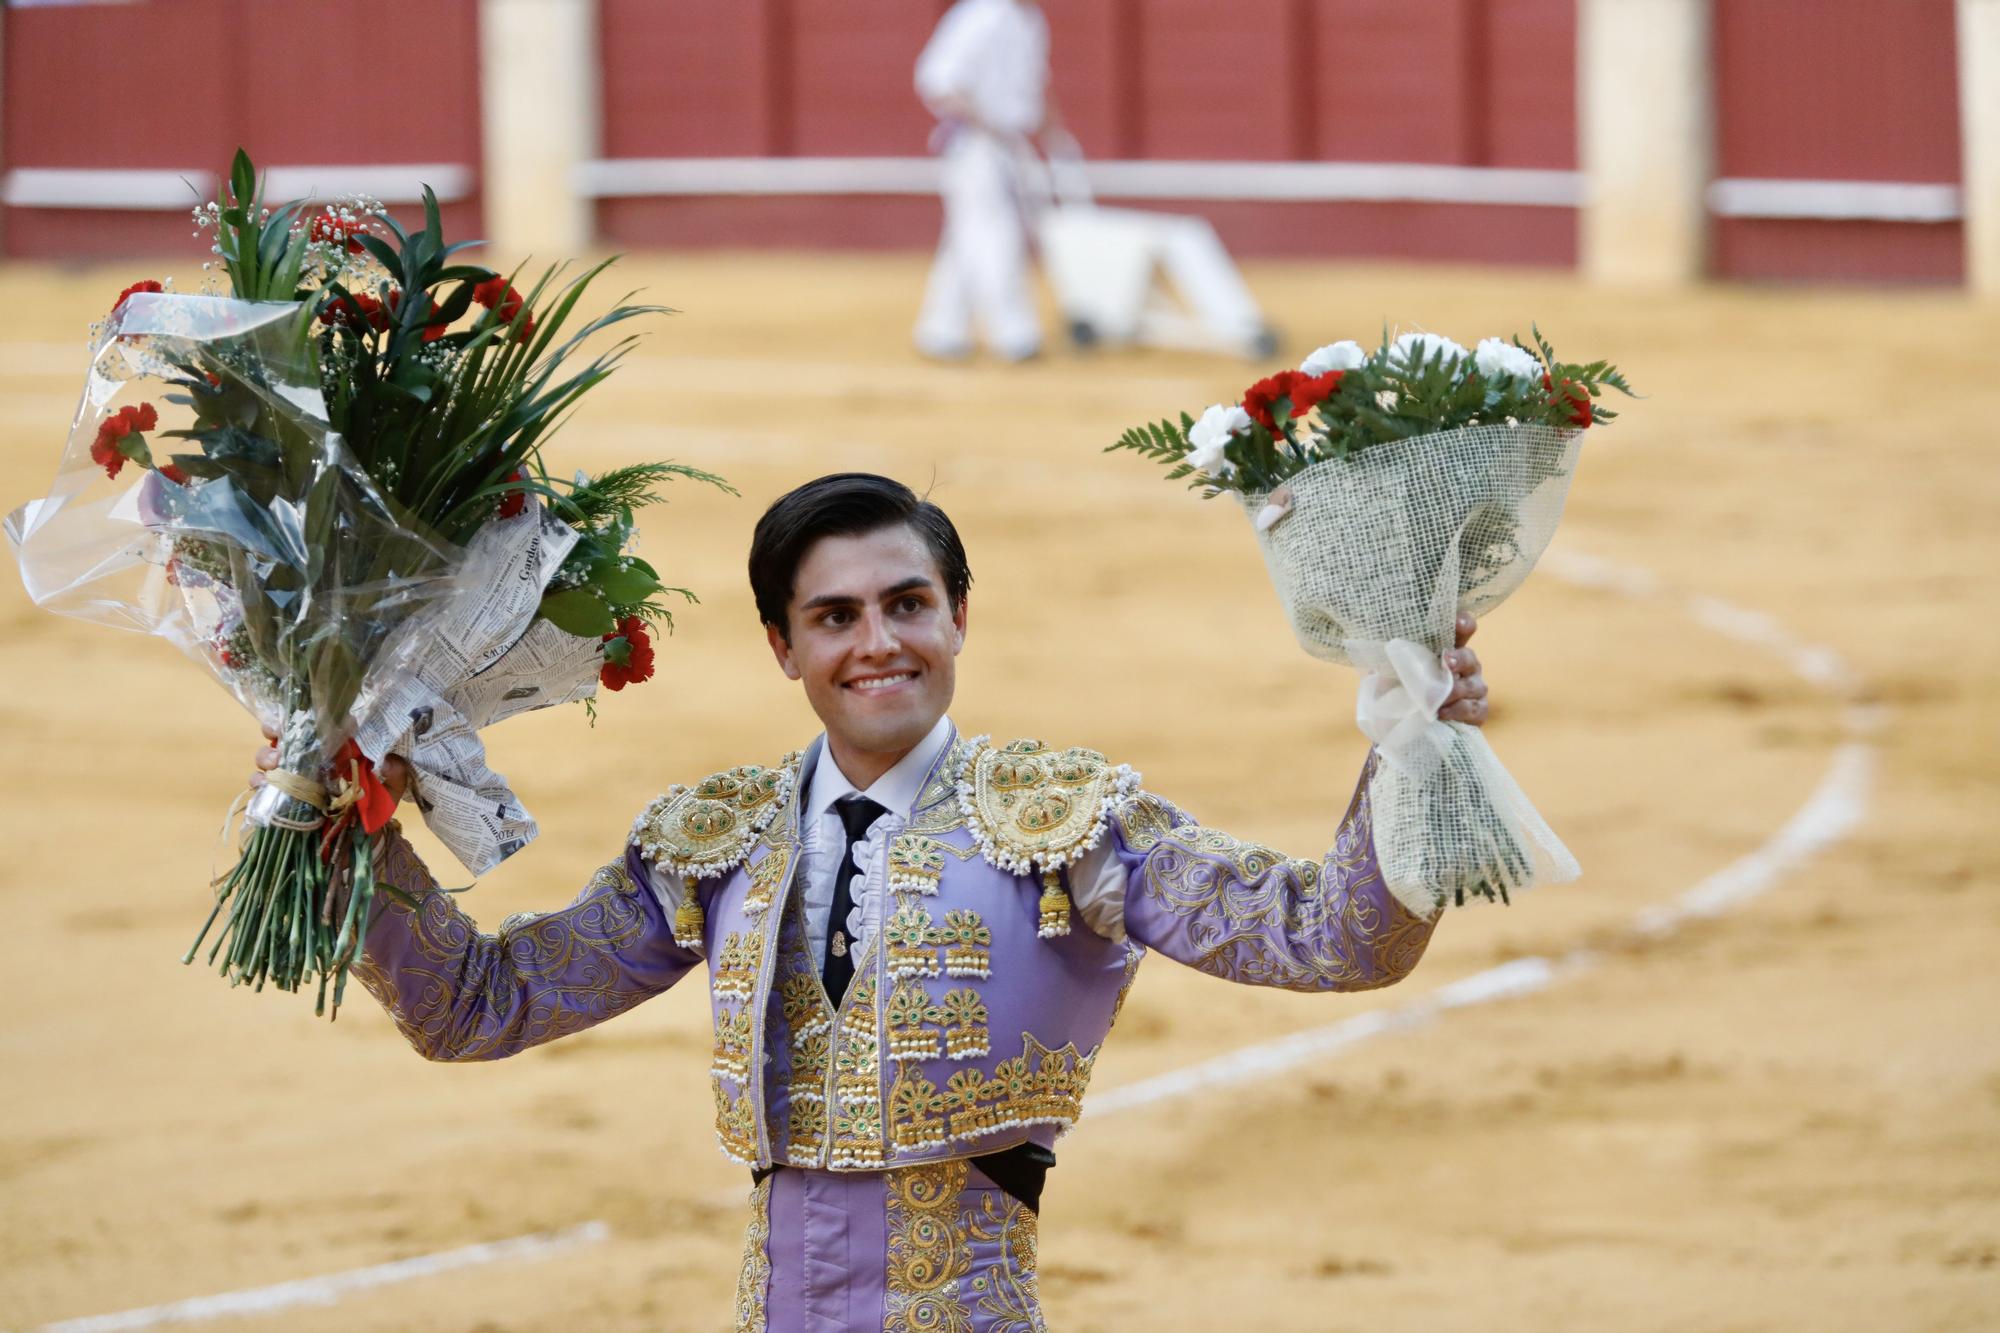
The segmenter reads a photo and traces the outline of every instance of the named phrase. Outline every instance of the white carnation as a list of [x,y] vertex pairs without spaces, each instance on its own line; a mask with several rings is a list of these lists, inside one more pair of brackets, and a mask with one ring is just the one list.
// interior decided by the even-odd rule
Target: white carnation
[[1474,358],[1476,368],[1483,377],[1494,379],[1509,376],[1523,380],[1538,381],[1543,373],[1543,367],[1535,355],[1500,338],[1490,337],[1479,342]]
[[1234,465],[1225,459],[1224,450],[1234,435],[1250,432],[1253,422],[1241,406],[1217,404],[1209,407],[1190,430],[1188,436],[1190,448],[1185,460],[1193,467],[1213,477],[1226,477],[1235,471]]
[[1427,333],[1407,333],[1396,338],[1392,346],[1392,356],[1407,366],[1414,367],[1424,362],[1440,358],[1448,366],[1461,362],[1471,355],[1463,346],[1442,335]]
[[1316,376],[1333,371],[1344,371],[1356,368],[1364,364],[1367,358],[1365,352],[1357,342],[1350,340],[1343,340],[1319,348],[1306,358],[1300,368],[1303,373]]

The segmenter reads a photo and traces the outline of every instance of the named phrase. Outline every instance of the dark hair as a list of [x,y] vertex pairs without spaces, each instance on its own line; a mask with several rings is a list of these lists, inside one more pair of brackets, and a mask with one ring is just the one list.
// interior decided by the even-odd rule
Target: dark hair
[[748,573],[760,621],[777,627],[789,639],[787,612],[799,566],[819,539],[832,536],[860,536],[899,524],[907,526],[923,540],[938,567],[950,605],[955,608],[966,599],[972,577],[959,533],[943,510],[898,481],[869,473],[843,473],[819,477],[781,496],[763,513],[754,530],[748,561]]

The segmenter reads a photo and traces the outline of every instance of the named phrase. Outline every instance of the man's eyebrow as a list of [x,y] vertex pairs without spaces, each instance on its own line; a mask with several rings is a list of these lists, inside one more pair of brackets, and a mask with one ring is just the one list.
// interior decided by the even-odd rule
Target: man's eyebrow
[[[799,609],[803,612],[830,607],[849,606],[859,606],[864,599],[851,593],[830,593],[812,598],[801,604]],[[912,576],[886,588],[878,594],[879,599],[886,600],[920,589],[929,589],[934,586],[933,581],[924,576]]]

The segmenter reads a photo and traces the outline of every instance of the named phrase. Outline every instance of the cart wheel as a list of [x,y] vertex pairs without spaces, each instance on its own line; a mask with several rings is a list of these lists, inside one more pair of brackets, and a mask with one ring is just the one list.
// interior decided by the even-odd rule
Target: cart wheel
[[1277,330],[1270,326],[1265,326],[1255,335],[1250,344],[1251,359],[1262,361],[1275,358],[1281,346],[1281,339]]
[[1079,318],[1069,321],[1068,332],[1072,345],[1080,351],[1095,347],[1100,341],[1098,330],[1087,320]]

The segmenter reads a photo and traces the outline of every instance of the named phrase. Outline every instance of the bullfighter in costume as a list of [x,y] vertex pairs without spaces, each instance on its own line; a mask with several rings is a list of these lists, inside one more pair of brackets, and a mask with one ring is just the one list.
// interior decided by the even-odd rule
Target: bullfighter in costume
[[[970,567],[948,517],[898,483],[862,473],[815,480],[778,500],[758,524],[750,556],[751,583],[776,661],[805,690],[826,731],[798,753],[714,774],[661,796],[640,814],[626,843],[567,908],[481,933],[396,835],[385,872],[417,905],[384,896],[358,973],[421,1054],[441,1061],[496,1059],[591,1026],[667,989],[705,962],[715,1027],[711,1075],[719,1145],[753,1175],[752,1216],[737,1292],[737,1327],[752,1330],[1042,1330],[1035,1280],[1038,1213],[1057,1138],[1077,1118],[1094,1065],[1142,958],[1152,950],[1229,981],[1307,991],[1365,990],[1399,981],[1421,958],[1434,926],[1392,896],[1377,869],[1364,779],[1322,860],[1295,859],[1204,826],[1095,750],[963,735],[946,714],[965,633]],[[1463,622],[1445,718],[1482,724],[1486,689]]]

